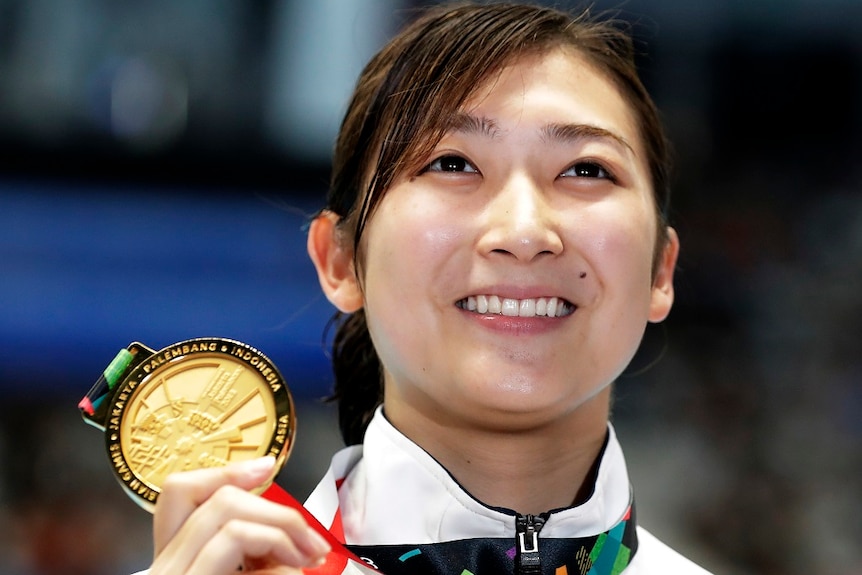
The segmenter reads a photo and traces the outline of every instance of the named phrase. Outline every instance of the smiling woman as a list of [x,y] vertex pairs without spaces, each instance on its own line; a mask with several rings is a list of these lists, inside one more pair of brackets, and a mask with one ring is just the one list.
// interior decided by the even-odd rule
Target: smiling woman
[[[428,168],[405,172],[394,180],[368,221],[357,257],[363,262],[361,283],[352,276],[353,253],[343,246],[311,245],[324,269],[324,285],[334,287],[333,302],[343,311],[365,310],[369,332],[382,365],[385,412],[391,423],[422,446],[433,440],[452,446],[465,425],[497,427],[502,419],[520,429],[572,425],[583,433],[581,417],[561,418],[562,413],[578,413],[582,403],[604,390],[630,362],[648,320],[660,321],[670,309],[676,241],[669,241],[661,247],[667,253],[651,284],[657,221],[648,170],[629,107],[611,84],[576,53],[559,49],[528,58],[522,56],[480,86],[461,107],[488,130],[447,130],[426,159]],[[543,298],[569,313],[524,317],[510,310]],[[484,313],[465,313],[458,301],[487,297],[489,306]],[[548,138],[549,126],[569,126],[569,136],[585,132],[616,136]],[[459,466],[460,454],[432,453],[452,472]],[[575,495],[559,493],[560,500],[543,502],[534,512],[567,505]],[[489,504],[504,506],[507,498],[470,492]],[[591,402],[599,421],[607,418],[607,402]],[[601,445],[605,432],[599,425],[592,440]],[[556,464],[545,472],[571,475]],[[621,140],[635,142],[634,148],[618,144]]]
[[335,456],[331,470],[306,503],[307,512],[262,501],[246,491],[263,481],[273,464],[265,459],[227,468],[179,474],[165,484],[155,515],[155,561],[150,573],[232,573],[240,563],[253,572],[291,566],[317,573],[366,573],[369,565],[385,573],[477,573],[702,574],[706,572],[667,547],[636,523],[633,495],[622,451],[609,418],[611,387],[637,351],[647,323],[664,321],[674,300],[673,277],[680,242],[667,221],[667,150],[657,111],[634,71],[630,38],[611,24],[521,4],[461,4],[428,10],[384,47],[361,74],[336,146],[328,205],[311,222],[307,246],[323,291],[338,311],[333,356],[342,433],[349,447]]

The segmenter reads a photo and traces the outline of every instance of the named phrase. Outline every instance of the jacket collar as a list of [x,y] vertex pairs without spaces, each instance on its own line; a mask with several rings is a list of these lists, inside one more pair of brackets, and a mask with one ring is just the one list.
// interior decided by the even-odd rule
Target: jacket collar
[[[306,507],[326,525],[330,525],[334,515],[339,511],[346,543],[363,545],[422,544],[474,537],[515,537],[515,515],[486,506],[467,493],[436,460],[392,426],[379,408],[368,427],[363,446],[350,447],[336,454],[330,471],[306,503]],[[541,532],[546,537],[584,537],[606,531],[619,522],[629,507],[631,491],[624,457],[612,425],[608,424],[608,438],[601,460],[593,493],[583,504],[553,512]]]

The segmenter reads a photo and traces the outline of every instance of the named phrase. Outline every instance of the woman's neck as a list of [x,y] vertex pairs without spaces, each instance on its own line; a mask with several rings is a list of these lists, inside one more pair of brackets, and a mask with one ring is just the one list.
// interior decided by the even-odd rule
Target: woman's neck
[[578,408],[577,412],[541,425],[513,430],[490,427],[484,428],[468,423],[460,425],[452,421],[426,417],[419,411],[400,406],[393,410],[386,408],[387,416],[395,427],[433,456],[471,495],[489,506],[511,509],[522,514],[536,514],[577,504],[589,497],[593,490],[599,457],[606,440],[610,389],[606,389]]

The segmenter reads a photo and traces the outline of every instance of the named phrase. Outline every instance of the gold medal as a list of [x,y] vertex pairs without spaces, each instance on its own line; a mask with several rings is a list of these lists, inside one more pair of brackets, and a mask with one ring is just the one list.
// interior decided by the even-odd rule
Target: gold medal
[[255,348],[237,341],[221,338],[201,338],[178,342],[157,352],[135,341],[120,352],[79,405],[85,421],[105,431],[107,452],[115,474],[130,497],[151,513],[165,479],[171,473],[226,465],[230,463],[270,455],[277,459],[273,475],[260,491],[270,484],[287,459],[294,439],[295,421],[293,402],[285,381],[273,363]]

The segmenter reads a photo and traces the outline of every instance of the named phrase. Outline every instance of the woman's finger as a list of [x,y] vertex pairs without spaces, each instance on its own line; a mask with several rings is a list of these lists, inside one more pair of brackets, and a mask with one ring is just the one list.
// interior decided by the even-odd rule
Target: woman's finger
[[188,549],[202,549],[218,534],[234,534],[232,530],[225,531],[233,521],[238,520],[278,528],[306,556],[316,556],[327,553],[329,545],[306,521],[299,511],[293,508],[269,501],[233,486],[228,485],[220,488],[204,503],[191,514],[165,549],[181,553]]
[[154,547],[157,556],[194,511],[220,488],[226,485],[232,485],[245,490],[259,486],[270,478],[275,464],[274,457],[264,457],[217,468],[203,469],[169,475],[164,483],[156,505],[154,516]]
[[325,553],[307,553],[297,545],[297,541],[280,528],[238,519],[232,519],[223,524],[200,548],[194,548],[181,538],[183,531],[179,532],[179,537],[170,543],[156,559],[150,570],[150,575],[174,574],[195,575],[236,575],[238,566],[245,565],[247,571],[256,572],[278,573],[291,572],[288,568],[298,568],[317,565],[325,559]]
[[267,480],[271,472],[271,465],[265,460],[233,465],[225,468],[201,470],[178,474],[169,478],[158,501],[154,523],[155,527],[156,557],[151,570],[152,575],[163,573],[233,573],[237,565],[249,557],[264,559],[267,565],[307,566],[325,558],[330,546],[305,520],[298,510],[266,500],[247,491]]
[[225,524],[207,543],[190,567],[189,575],[221,573],[228,572],[242,564],[254,566],[254,570],[273,568],[277,566],[288,566],[298,568],[318,565],[325,558],[325,554],[309,554],[298,546],[296,540],[277,527],[241,520],[231,520]]

